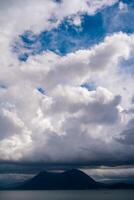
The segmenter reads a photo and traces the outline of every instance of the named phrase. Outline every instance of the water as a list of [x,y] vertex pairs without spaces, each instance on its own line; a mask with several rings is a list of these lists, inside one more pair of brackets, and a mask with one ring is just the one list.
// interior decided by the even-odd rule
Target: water
[[80,191],[0,191],[0,200],[134,200],[134,190],[102,190],[100,191],[96,190],[82,191],[78,190]]

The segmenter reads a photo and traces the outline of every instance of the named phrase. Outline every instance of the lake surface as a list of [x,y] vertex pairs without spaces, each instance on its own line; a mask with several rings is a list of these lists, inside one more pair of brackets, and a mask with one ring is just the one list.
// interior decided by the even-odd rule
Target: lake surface
[[0,191],[0,200],[134,200],[134,190],[111,190],[103,190],[99,191],[97,190],[83,191],[77,190],[79,191]]

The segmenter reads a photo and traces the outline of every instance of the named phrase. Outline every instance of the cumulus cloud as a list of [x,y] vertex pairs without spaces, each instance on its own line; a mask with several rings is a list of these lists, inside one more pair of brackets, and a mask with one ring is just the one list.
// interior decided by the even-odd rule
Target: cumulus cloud
[[1,109],[0,122],[1,123],[0,126],[0,138],[2,139],[13,134],[15,134],[21,131],[21,127],[22,129],[24,125],[23,122],[21,122],[20,118],[19,120],[15,113],[11,112],[10,111],[5,109]]
[[[58,2],[51,0],[44,0],[46,1],[40,0],[38,2],[35,0],[30,1],[26,0],[23,1],[23,2],[15,0],[7,0],[3,2],[0,2],[1,7],[1,20],[0,20],[2,28],[6,29],[5,30],[1,29],[6,32],[7,34],[9,30],[9,28],[11,33],[19,32],[27,30],[31,30],[40,31],[41,29],[45,30],[57,25],[63,18],[69,16],[84,12],[88,13],[92,15],[99,9],[104,8],[102,7],[110,6],[117,2],[119,0],[110,0],[108,1],[104,0],[102,1],[96,0],[92,2],[91,0],[82,1],[82,0],[66,1],[65,0],[58,3]],[[53,16],[57,21],[55,25],[51,20]],[[31,13],[35,13],[32,16]],[[21,24],[19,23],[21,20]]]
[[[32,79],[32,77],[41,84],[47,89],[49,89],[54,86],[60,84],[71,84],[80,85],[90,78],[91,80],[95,73],[102,75],[105,69],[110,70],[114,70],[112,66],[116,66],[122,59],[127,60],[131,51],[133,48],[133,36],[129,36],[126,34],[120,33],[112,36],[106,37],[105,41],[100,44],[95,46],[90,49],[86,50],[79,50],[74,53],[70,53],[66,56],[61,57],[51,52],[46,52],[41,55],[37,56],[31,56],[25,64],[21,65],[21,69],[24,75],[28,78]],[[44,65],[46,67],[41,67]],[[42,77],[41,75],[42,72]]]
[[[123,147],[119,145],[113,150],[113,146],[118,142],[113,140],[119,129],[123,129],[122,110],[121,103],[123,96],[113,90],[110,93],[107,82],[104,78],[110,70],[113,77],[117,76],[118,65],[121,59],[128,59],[130,53],[133,46],[132,40],[134,36],[128,36],[125,34],[120,33],[106,38],[104,42],[97,45],[88,50],[81,50],[63,57],[57,55],[51,52],[47,52],[37,56],[31,56],[25,63],[13,62],[13,67],[5,66],[6,74],[10,73],[10,77],[0,75],[3,79],[2,84],[6,83],[7,87],[5,92],[1,94],[1,105],[12,113],[16,113],[19,119],[14,121],[19,124],[15,125],[13,120],[10,133],[6,129],[3,123],[3,130],[7,136],[1,139],[1,159],[6,160],[18,160],[53,162],[73,162],[73,160],[78,162],[95,162],[99,161],[108,162],[108,157],[116,162],[124,159],[114,155],[115,152],[122,151],[122,155],[125,153]],[[86,80],[95,82],[97,86],[96,90],[90,91],[80,86]],[[46,93],[42,94],[36,89],[39,86],[44,87]],[[101,82],[103,82],[103,87],[99,87]],[[98,80],[94,79],[97,74]],[[101,156],[97,156],[98,152]],[[10,151],[8,150],[10,145]]]
[[[54,1],[37,1],[32,0],[32,4],[28,1],[19,2],[11,0],[2,3],[1,8],[5,14],[3,14],[0,23],[2,28],[0,41],[1,45],[0,76],[0,161],[33,162],[37,162],[61,164],[66,163],[71,164],[88,165],[115,164],[132,162],[133,158],[133,153],[134,147],[131,139],[132,146],[129,152],[125,144],[129,139],[130,135],[127,130],[132,130],[133,126],[127,129],[129,123],[133,118],[133,114],[125,111],[134,109],[131,103],[133,95],[133,77],[125,72],[121,66],[123,61],[127,61],[132,55],[134,48],[134,36],[123,33],[117,33],[106,37],[104,41],[88,49],[79,50],[73,53],[69,53],[65,56],[58,55],[50,51],[44,52],[39,55],[31,55],[26,62],[19,61],[11,49],[11,45],[17,36],[26,30],[39,31],[52,28],[58,24],[65,17],[74,15],[83,12],[93,14],[105,6],[109,6],[118,1],[86,1],[76,0],[70,3],[70,1],[63,1],[58,3]],[[95,84],[96,88],[89,90],[80,85],[91,82]],[[57,23],[53,25],[53,20],[50,20],[51,16],[57,19]],[[33,12],[34,16],[28,15]],[[42,92],[37,88],[42,88]]]

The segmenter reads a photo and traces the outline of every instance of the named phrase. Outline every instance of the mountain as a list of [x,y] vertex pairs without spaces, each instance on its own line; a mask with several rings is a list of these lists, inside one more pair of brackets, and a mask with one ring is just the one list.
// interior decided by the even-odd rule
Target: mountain
[[45,171],[41,172],[37,175],[29,180],[24,182],[21,186],[18,187],[18,189],[29,190],[47,190],[58,189],[62,190],[80,189],[97,189],[102,187],[103,186],[99,183],[95,181],[89,176],[80,170],[74,169],[60,173],[49,172]]
[[43,171],[38,174],[32,178],[28,180],[21,183],[16,184],[9,187],[1,187],[0,190],[25,190],[76,190],[95,189],[109,189],[113,190],[118,189],[134,189],[134,184],[126,183],[112,183],[106,184],[97,182],[89,176],[83,172],[77,169],[73,169],[60,173],[58,173]]

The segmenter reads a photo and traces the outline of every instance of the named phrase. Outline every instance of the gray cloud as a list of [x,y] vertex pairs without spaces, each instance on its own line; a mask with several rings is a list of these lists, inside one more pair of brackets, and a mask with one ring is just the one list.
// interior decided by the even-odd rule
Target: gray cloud
[[128,120],[127,126],[126,124],[125,130],[122,131],[120,135],[120,138],[116,139],[121,143],[127,145],[134,145],[134,119],[132,118],[129,122]]

